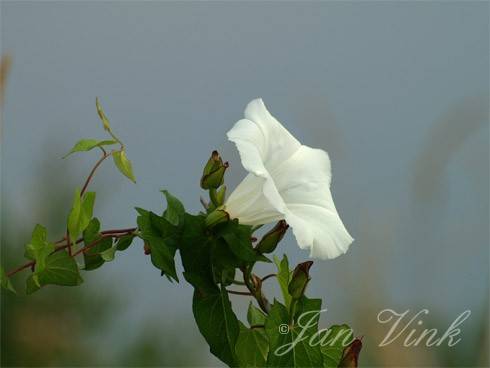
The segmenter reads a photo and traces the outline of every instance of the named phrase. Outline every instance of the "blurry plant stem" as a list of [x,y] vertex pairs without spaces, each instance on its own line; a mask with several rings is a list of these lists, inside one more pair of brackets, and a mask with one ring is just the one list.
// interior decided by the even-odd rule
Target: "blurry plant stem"
[[261,280],[262,282],[270,278],[275,277],[278,275],[274,273],[273,274],[269,274],[263,277],[262,278]]
[[[112,152],[108,154],[105,149],[101,146],[99,147],[102,151],[102,156],[95,164],[89,174],[81,190],[80,194],[80,198],[82,198],[88,187],[88,186],[93,178],[95,173],[97,169],[106,158],[112,155]],[[72,247],[71,240],[70,238],[68,229],[67,228],[65,238],[67,242],[68,253],[71,257],[72,255]]]
[[232,290],[228,290],[228,288],[226,291],[231,294],[238,295],[253,296],[252,293],[248,292],[244,292]]
[[107,153],[103,147],[98,147],[102,150],[103,154],[102,156],[96,163],[93,167],[88,176],[84,184],[80,193],[80,196],[83,196],[97,169],[105,159],[112,155],[112,152],[108,153]]
[[[102,231],[101,234],[103,234],[101,238],[81,248],[71,256],[75,257],[81,253],[85,252],[96,245],[105,238],[111,237],[116,239],[130,234],[135,232],[138,228],[129,228],[127,229],[119,229]],[[36,262],[35,261],[31,261],[7,273],[9,277],[27,268],[35,266]],[[53,253],[64,249],[68,247],[68,240],[65,240],[67,244],[62,244],[55,247],[55,249]],[[79,238],[74,244],[78,244],[82,242],[84,238]],[[58,241],[57,244],[61,244],[61,241]]]
[[[102,239],[110,237],[113,238],[118,238],[135,232],[138,228],[127,228],[125,229],[106,230],[101,232],[101,238],[85,246],[74,253],[72,251],[72,244],[68,230],[63,238],[55,242],[56,246],[53,253],[66,248],[68,249],[68,253],[72,258],[86,251],[99,243]],[[112,150],[109,154],[103,147],[99,146],[102,152],[102,156],[95,164],[91,170],[80,192],[80,197],[83,197],[89,185],[92,180],[97,169],[102,163],[106,159],[113,154]],[[29,267],[34,271],[35,261],[31,261],[7,273],[9,277]],[[83,241],[83,238],[79,238],[73,245],[78,244]],[[115,139],[122,145],[116,137]]]
[[[243,278],[245,285],[250,292],[251,296],[255,298],[260,308],[267,314],[269,314],[270,308],[270,304],[269,302],[262,292],[261,287],[261,279],[256,276],[251,272],[253,265],[251,266],[247,266],[240,268],[243,274]],[[252,280],[258,280],[260,281],[258,285],[255,281],[253,283]]]
[[[101,241],[106,238],[115,238],[117,239],[124,236],[129,235],[137,231],[137,228],[125,228],[127,229],[122,229],[106,230],[101,232],[102,237],[89,244],[84,246],[70,256],[74,257],[78,255],[87,251],[96,245]],[[19,267],[8,272],[7,275],[9,277],[25,269],[34,267],[36,263],[35,261],[31,261]],[[53,253],[64,249],[69,248],[70,239],[66,237],[61,241],[56,242],[57,245]],[[83,238],[79,238],[75,243],[76,244],[83,242]],[[64,240],[65,244],[61,244]]]

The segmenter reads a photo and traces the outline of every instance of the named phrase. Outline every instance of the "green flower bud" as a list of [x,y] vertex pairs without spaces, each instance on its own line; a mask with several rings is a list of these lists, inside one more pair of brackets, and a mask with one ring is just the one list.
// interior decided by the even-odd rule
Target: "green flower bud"
[[227,222],[231,219],[228,213],[222,209],[218,208],[207,215],[206,220],[205,218],[205,223],[208,228],[211,228],[221,223]]
[[203,173],[200,184],[202,188],[207,190],[212,189],[217,189],[223,184],[223,180],[225,172],[228,167],[229,166],[227,162],[223,163],[222,159],[217,151],[213,151],[211,156],[204,168]]
[[288,291],[292,298],[296,300],[300,299],[304,294],[307,285],[310,279],[309,274],[309,270],[314,262],[308,261],[303,263],[298,264],[293,272],[291,279],[288,286]]
[[256,248],[258,252],[262,254],[269,253],[273,252],[276,248],[278,244],[284,236],[289,226],[284,220],[281,220],[267,233],[261,239]]
[[224,204],[226,192],[226,186],[222,186],[216,193],[216,200],[218,204],[218,206],[220,206]]
[[353,368],[358,367],[358,360],[360,352],[362,347],[362,343],[361,338],[356,338],[353,342],[344,349],[342,357],[338,367]]

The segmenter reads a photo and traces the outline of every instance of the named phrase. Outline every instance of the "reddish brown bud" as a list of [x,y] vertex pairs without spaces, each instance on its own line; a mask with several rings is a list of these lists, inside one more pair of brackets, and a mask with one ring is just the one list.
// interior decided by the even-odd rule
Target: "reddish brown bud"
[[300,299],[304,294],[307,285],[310,279],[309,275],[309,271],[313,263],[312,261],[309,261],[298,264],[293,272],[290,282],[288,286],[288,290],[293,299]]
[[289,226],[284,220],[280,220],[268,233],[266,233],[258,244],[256,248],[262,254],[266,253],[270,253],[274,251],[278,244],[284,236]]
[[349,345],[344,349],[343,353],[342,358],[339,364],[339,367],[352,368],[358,368],[358,360],[360,352],[362,348],[362,336],[361,338],[357,338]]

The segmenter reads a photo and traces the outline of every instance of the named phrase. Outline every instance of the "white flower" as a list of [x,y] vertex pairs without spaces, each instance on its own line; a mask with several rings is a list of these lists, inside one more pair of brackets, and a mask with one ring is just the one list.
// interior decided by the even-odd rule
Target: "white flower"
[[346,252],[353,239],[346,230],[335,207],[330,190],[331,176],[331,168],[328,154],[323,150],[311,148],[300,143],[269,113],[261,99],[257,99],[250,102],[245,110],[245,119],[239,120],[227,134],[229,140],[235,143],[240,155],[243,166],[249,173],[228,198],[225,204],[225,208],[232,218],[238,218],[240,223],[250,225],[261,225],[285,219],[291,227],[301,249],[310,249],[310,256],[323,259],[334,258]]

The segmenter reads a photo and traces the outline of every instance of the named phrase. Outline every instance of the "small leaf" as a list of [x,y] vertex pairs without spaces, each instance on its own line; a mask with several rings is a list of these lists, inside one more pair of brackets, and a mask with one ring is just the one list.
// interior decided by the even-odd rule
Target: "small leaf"
[[112,247],[100,253],[100,255],[104,261],[109,262],[113,260],[114,260],[115,257],[116,247]]
[[81,208],[80,189],[76,188],[72,207],[68,219],[68,231],[72,242],[75,242],[80,232],[79,227]]
[[0,266],[0,286],[5,289],[10,291],[15,294],[16,294],[16,291],[11,282],[9,278],[6,274],[3,268],[3,267]]
[[108,145],[112,145],[117,143],[117,141],[113,140],[104,140],[100,141],[93,139],[81,139],[83,140],[78,141],[68,153],[63,158],[67,157],[73,153],[77,152],[88,151],[92,150],[93,148],[100,147]]
[[132,243],[135,237],[135,235],[131,234],[130,235],[126,235],[119,238],[116,244],[116,247],[118,251],[123,251],[127,249]]
[[80,215],[79,232],[83,232],[91,221],[93,215],[93,211],[96,194],[95,192],[88,192],[84,194],[82,201]]
[[120,150],[122,151],[117,151],[113,152],[113,159],[116,166],[122,174],[128,178],[136,184],[136,180],[133,173],[132,166],[131,162],[129,160],[126,156],[126,154],[124,150]]
[[34,279],[34,274],[31,274],[26,280],[26,294],[30,295],[31,294],[36,291],[40,289],[40,287],[36,281]]
[[46,260],[49,255],[54,251],[54,244],[47,242],[47,232],[45,228],[41,225],[37,224],[34,229],[32,235],[30,243],[27,244],[25,248],[25,257],[32,260],[36,261],[36,272],[42,271],[46,265]]
[[100,223],[98,219],[94,217],[95,218],[92,218],[87,226],[83,232],[83,238],[85,245],[88,245],[98,239],[100,235],[99,233],[100,229]]
[[183,205],[177,198],[172,195],[166,190],[160,190],[165,195],[167,202],[167,208],[164,214],[164,218],[174,226],[178,226],[182,219],[185,213],[185,210]]
[[103,124],[103,126],[106,131],[110,131],[111,129],[108,118],[106,116],[99,102],[98,96],[96,99],[96,106],[97,112]]
[[89,224],[92,218],[95,199],[96,195],[95,192],[88,192],[84,194],[83,198],[80,197],[80,191],[77,187],[75,194],[73,202],[73,206],[68,218],[68,231],[72,242],[76,241],[80,233],[84,231]]
[[288,309],[291,302],[291,295],[289,294],[288,287],[290,280],[290,274],[288,259],[285,254],[281,262],[278,257],[274,256],[274,262],[276,265],[278,270],[277,275],[277,279],[280,286],[284,301],[285,304]]
[[45,285],[52,284],[66,286],[75,286],[81,284],[83,281],[79,273],[78,265],[74,259],[68,255],[67,251],[61,250],[63,251],[58,251],[48,256],[46,260],[46,266],[44,270],[36,274],[32,274],[27,280],[27,293],[31,293]]
[[[103,239],[98,243],[87,251],[83,253],[84,259],[84,270],[89,271],[94,270],[102,266],[105,262],[101,254],[112,247],[112,237],[108,237]],[[101,236],[99,233],[97,237],[98,240]],[[85,243],[86,246],[91,243]]]

